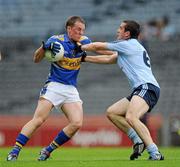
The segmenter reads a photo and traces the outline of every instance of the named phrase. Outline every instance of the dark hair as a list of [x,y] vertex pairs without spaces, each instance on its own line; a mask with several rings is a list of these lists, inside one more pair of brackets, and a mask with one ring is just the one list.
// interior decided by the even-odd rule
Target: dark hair
[[85,23],[84,19],[79,16],[72,16],[68,18],[65,25],[66,30],[68,26],[72,26],[70,27],[74,26],[74,24],[78,21],[84,24],[85,24]]
[[122,22],[126,23],[125,27],[125,31],[129,31],[130,33],[130,38],[134,38],[137,39],[140,33],[140,26],[137,22],[130,20],[125,20]]

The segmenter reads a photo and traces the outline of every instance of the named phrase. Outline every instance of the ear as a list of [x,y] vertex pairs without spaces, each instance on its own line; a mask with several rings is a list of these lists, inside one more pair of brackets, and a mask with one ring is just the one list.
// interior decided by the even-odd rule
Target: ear
[[128,38],[130,38],[130,31],[126,31],[125,33],[125,37]]
[[67,31],[70,31],[71,29],[71,27],[69,25],[67,28]]

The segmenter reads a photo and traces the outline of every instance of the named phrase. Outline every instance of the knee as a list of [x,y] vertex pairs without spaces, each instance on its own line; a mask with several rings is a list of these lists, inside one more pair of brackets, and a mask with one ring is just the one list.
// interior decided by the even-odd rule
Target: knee
[[42,125],[44,122],[46,120],[40,117],[35,117],[34,119],[33,117],[33,122],[36,127],[38,127]]
[[113,111],[111,107],[109,107],[110,108],[107,108],[106,112],[106,116],[109,120],[110,119],[112,118],[114,114],[113,115]]
[[72,130],[75,131],[79,130],[82,126],[82,121],[74,121],[70,123]]
[[133,127],[134,127],[135,122],[137,119],[131,112],[127,112],[126,116],[125,117],[126,121]]

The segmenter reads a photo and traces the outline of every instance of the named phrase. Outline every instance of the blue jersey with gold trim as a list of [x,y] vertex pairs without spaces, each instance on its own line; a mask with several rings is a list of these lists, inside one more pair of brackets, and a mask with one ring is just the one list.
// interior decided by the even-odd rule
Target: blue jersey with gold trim
[[[53,62],[51,65],[50,73],[49,74],[47,82],[51,81],[58,82],[68,85],[74,85],[76,88],[77,84],[77,77],[80,69],[82,53],[76,51],[77,45],[77,43],[70,40],[67,34],[63,34],[61,35],[53,36],[48,39],[49,40],[55,42],[53,41],[57,41],[59,42],[63,45],[64,49],[64,58],[61,60],[57,62]],[[80,39],[79,43],[83,45],[86,44],[91,43],[91,40],[87,37],[86,36],[82,36]]]

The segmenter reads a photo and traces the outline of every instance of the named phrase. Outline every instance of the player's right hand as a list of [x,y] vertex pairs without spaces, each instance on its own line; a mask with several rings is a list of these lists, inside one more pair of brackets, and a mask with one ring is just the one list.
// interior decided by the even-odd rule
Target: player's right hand
[[57,44],[56,41],[50,41],[44,42],[43,40],[42,45],[43,43],[43,49],[46,50],[51,50],[53,53],[54,54],[58,53],[60,50],[60,45],[57,41]]

